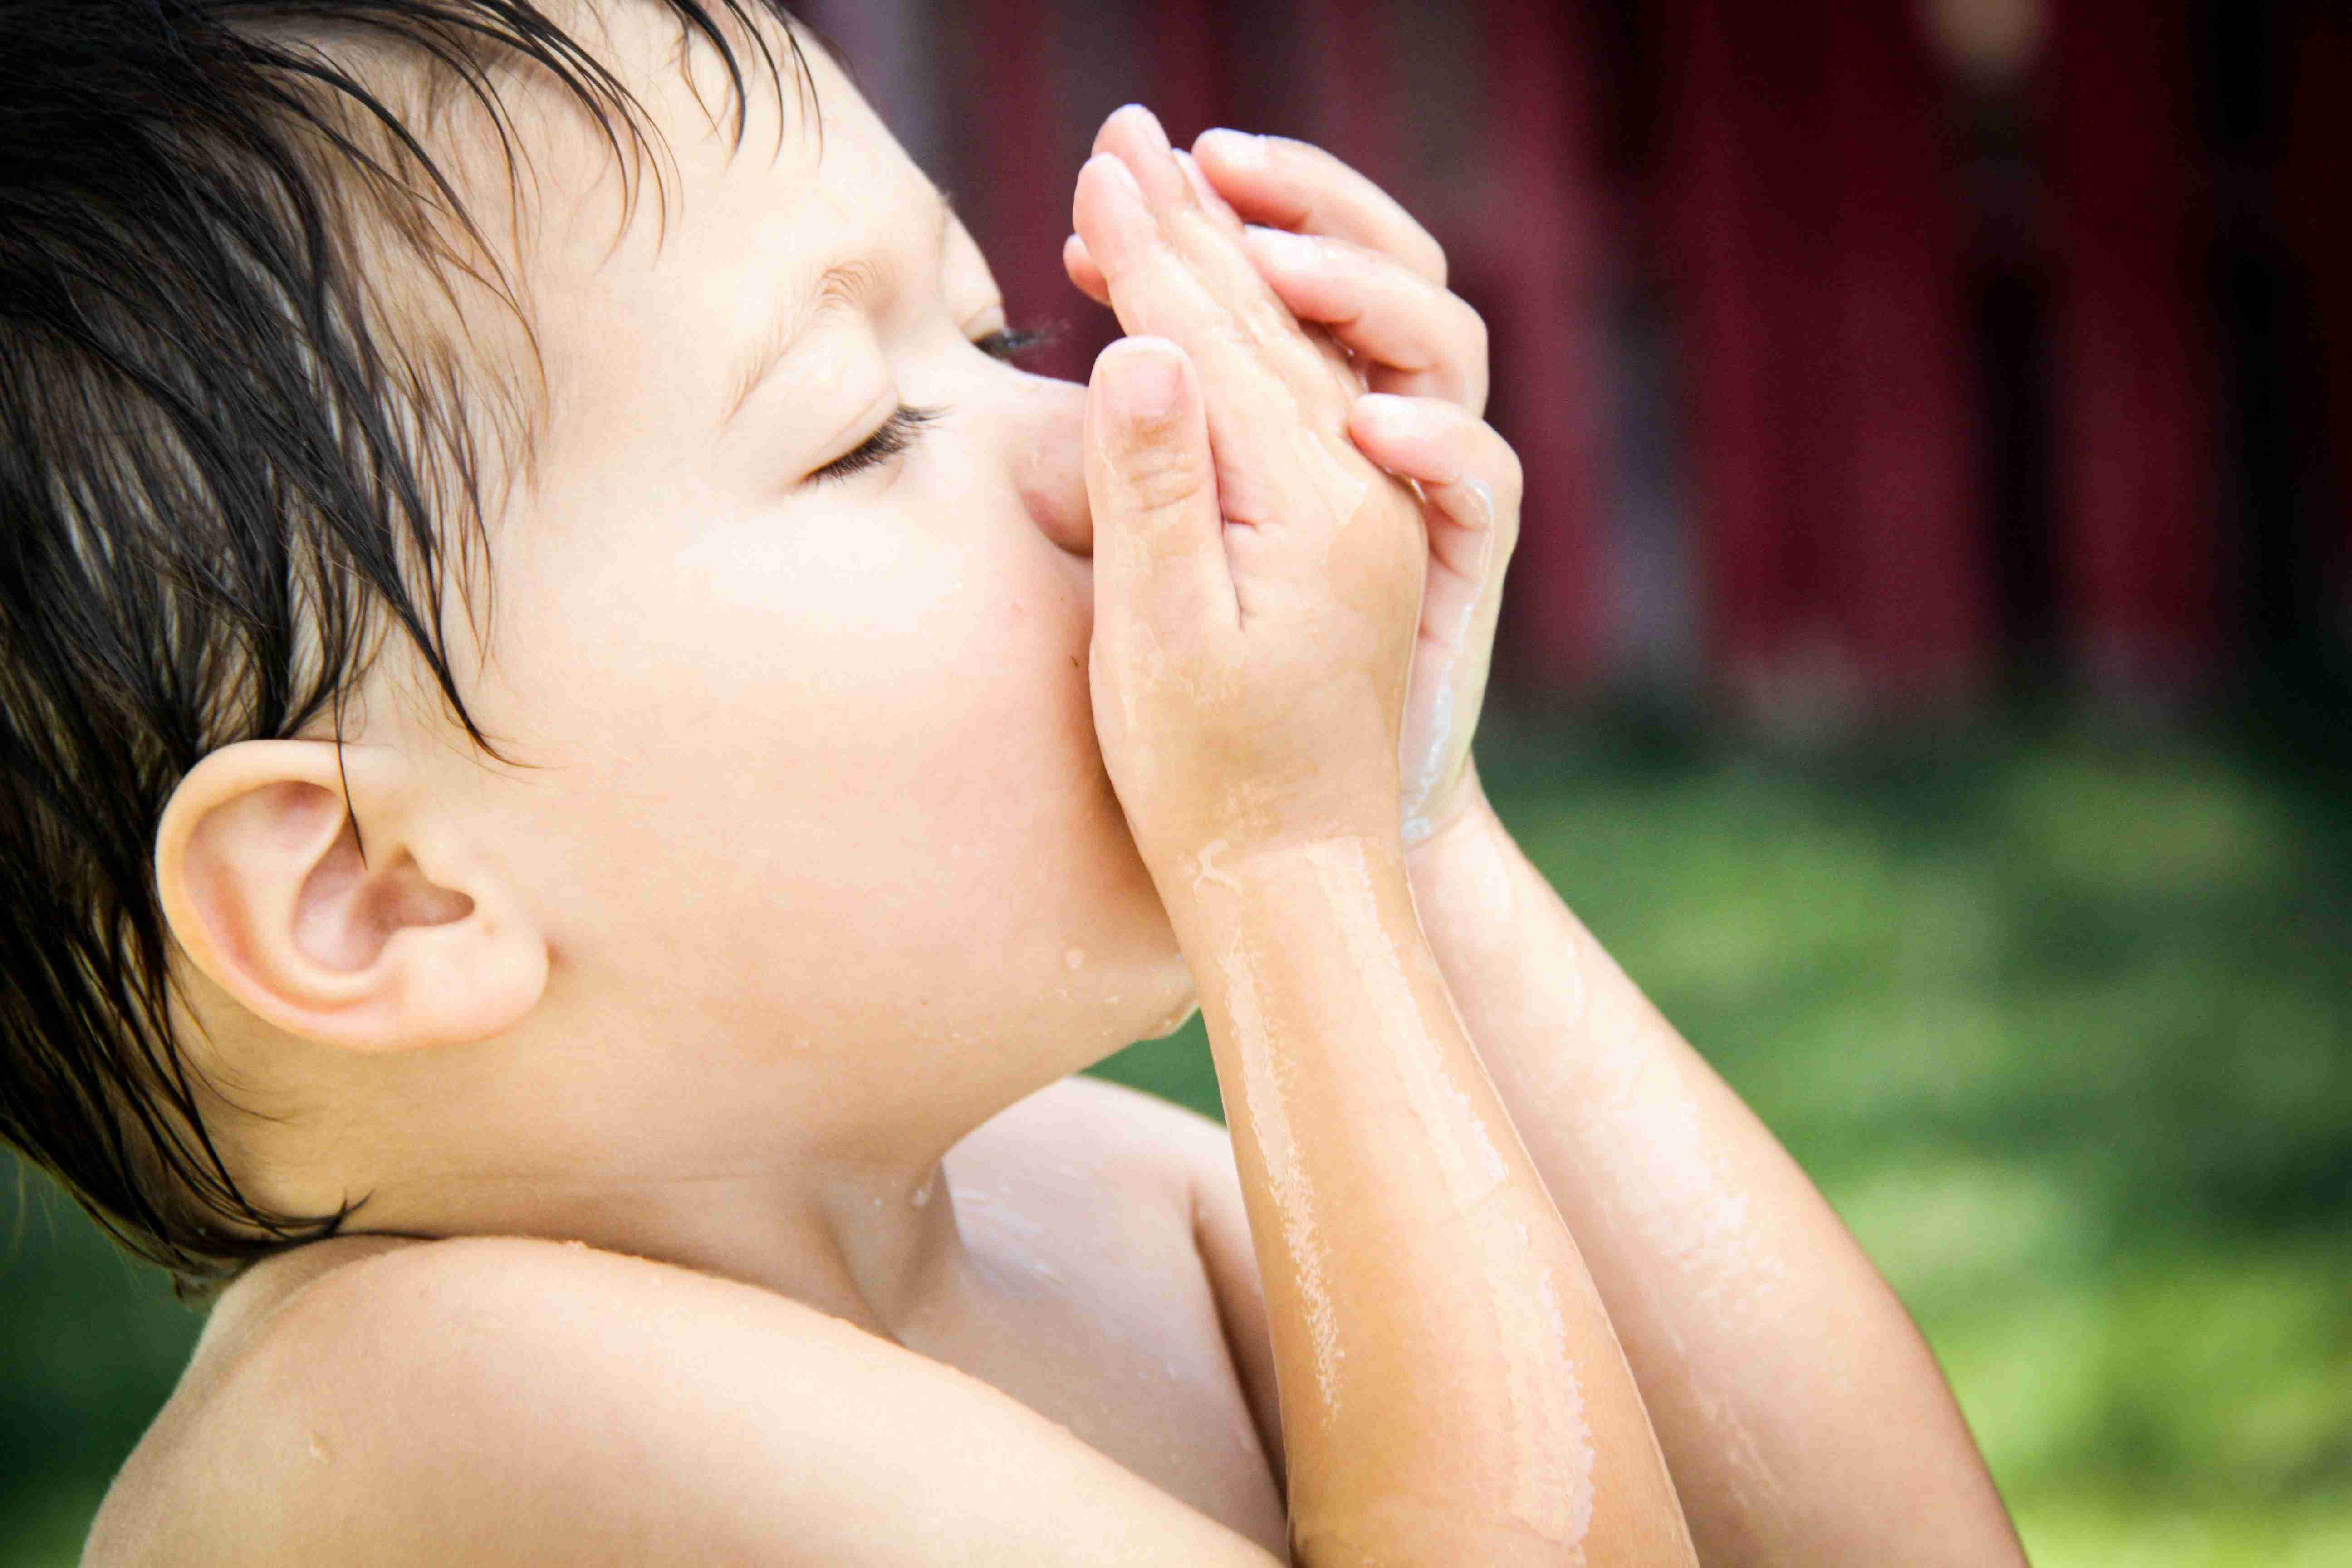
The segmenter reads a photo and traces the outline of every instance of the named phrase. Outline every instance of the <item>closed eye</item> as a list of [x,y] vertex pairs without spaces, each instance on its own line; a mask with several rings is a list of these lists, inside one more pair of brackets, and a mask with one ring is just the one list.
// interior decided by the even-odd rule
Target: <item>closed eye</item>
[[[901,405],[857,447],[811,473],[809,481],[820,484],[838,480],[887,461],[911,448],[920,433],[950,412],[945,406],[919,407]],[[975,345],[994,358],[1009,361],[1026,350],[1053,340],[1054,331],[1005,328],[991,331],[973,340]]]
[[810,483],[822,484],[845,479],[863,470],[887,462],[911,447],[923,430],[945,416],[950,411],[944,406],[919,407],[901,405],[857,447],[810,473]]

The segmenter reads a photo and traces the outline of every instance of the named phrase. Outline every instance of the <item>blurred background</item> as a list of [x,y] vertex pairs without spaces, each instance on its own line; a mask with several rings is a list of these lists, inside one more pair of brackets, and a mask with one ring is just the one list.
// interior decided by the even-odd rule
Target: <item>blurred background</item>
[[[1495,330],[1494,420],[1525,458],[1530,489],[1480,763],[1504,817],[1591,928],[1783,1138],[1863,1239],[1936,1345],[2041,1568],[2352,1563],[2352,217],[2337,174],[2352,141],[2352,16],[2338,0],[830,0],[804,6],[988,249],[1018,325],[1062,327],[1036,367],[1079,376],[1112,327],[1061,275],[1071,184],[1100,118],[1129,99],[1152,103],[1181,142],[1216,123],[1323,142],[1392,190],[1446,245],[1454,284]],[[168,1390],[198,1325],[152,1274],[118,1259],[43,1179],[21,1172],[13,1244],[0,1251],[0,1568],[70,1563],[96,1498]],[[1217,1096],[1198,1024],[1101,1069],[1215,1113]]]

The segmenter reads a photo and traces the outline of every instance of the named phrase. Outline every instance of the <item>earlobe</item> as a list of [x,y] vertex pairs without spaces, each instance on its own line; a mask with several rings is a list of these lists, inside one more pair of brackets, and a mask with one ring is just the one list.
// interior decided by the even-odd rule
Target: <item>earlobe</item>
[[486,1039],[512,1026],[536,1005],[547,981],[547,947],[509,889],[479,860],[438,841],[427,851],[412,830],[419,803],[404,796],[405,766],[383,749],[314,741],[243,742],[206,755],[179,784],[158,827],[155,870],[164,916],[191,963],[258,1019],[301,1038],[351,1051],[381,1052]]

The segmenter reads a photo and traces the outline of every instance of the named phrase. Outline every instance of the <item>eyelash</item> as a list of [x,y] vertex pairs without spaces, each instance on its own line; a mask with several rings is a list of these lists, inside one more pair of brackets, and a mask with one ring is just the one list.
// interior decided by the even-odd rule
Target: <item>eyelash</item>
[[843,479],[886,462],[909,449],[922,431],[946,416],[949,410],[942,406],[920,408],[902,405],[893,411],[877,430],[856,448],[811,473],[813,483],[821,484]]
[[1054,334],[1047,331],[1005,328],[992,331],[974,340],[975,345],[993,357],[1008,361],[1027,350],[1048,342]]
[[[898,457],[913,446],[922,431],[944,417],[950,411],[944,406],[917,407],[901,405],[874,432],[856,448],[811,473],[811,482],[821,484],[841,479]],[[1047,340],[1045,332],[1006,328],[992,331],[972,342],[991,357],[1006,360]]]

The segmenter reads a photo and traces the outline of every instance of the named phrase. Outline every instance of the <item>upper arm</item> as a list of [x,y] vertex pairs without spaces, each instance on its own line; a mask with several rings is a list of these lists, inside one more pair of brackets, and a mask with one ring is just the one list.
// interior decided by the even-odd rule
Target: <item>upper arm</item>
[[222,1561],[315,1564],[561,1562],[913,1565],[937,1563],[1271,1564],[1263,1550],[1127,1471],[1048,1419],[981,1382],[771,1292],[638,1259],[509,1238],[416,1247],[338,1272],[258,1352],[206,1447],[234,1466],[234,1487],[206,1486],[195,1524]]

